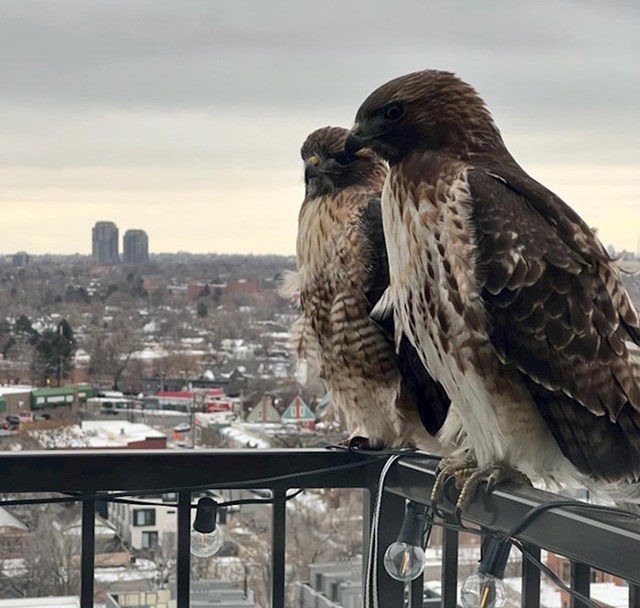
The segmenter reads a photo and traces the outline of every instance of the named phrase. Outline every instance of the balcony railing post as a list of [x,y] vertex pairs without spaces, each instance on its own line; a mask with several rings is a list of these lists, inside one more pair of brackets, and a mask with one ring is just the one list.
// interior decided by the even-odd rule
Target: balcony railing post
[[178,497],[177,532],[177,608],[190,608],[190,564],[191,556],[190,552],[191,516],[191,496],[190,492],[179,492]]
[[271,608],[285,608],[285,563],[286,541],[286,490],[280,489],[273,489],[273,496],[271,542]]
[[[536,566],[523,555],[522,560],[522,608],[540,608],[540,572]],[[526,544],[525,547],[530,554],[540,561],[541,553],[540,548],[534,545]]]
[[[580,593],[587,598],[590,597],[590,570],[589,566],[571,561],[571,588]],[[571,597],[570,602],[570,608],[589,608],[586,604],[577,598]]]
[[[450,528],[443,528],[442,558],[441,583],[441,604],[442,608],[450,608],[457,605],[458,554],[459,536],[458,531]],[[447,523],[454,523],[450,519]]]
[[423,601],[424,589],[424,573],[423,573],[411,583],[409,587],[409,608],[422,608],[424,600]]
[[93,608],[94,604],[94,577],[95,555],[95,500],[91,500],[84,499],[82,503],[82,523],[81,540],[82,544],[81,557],[81,581],[80,604],[80,608]]
[[[379,524],[377,554],[378,604],[381,608],[397,606],[403,606],[404,598],[404,584],[391,578],[387,573],[383,564],[383,558],[387,548],[390,544],[396,541],[405,514],[405,499],[389,492],[384,492],[382,499]],[[371,498],[370,505],[371,509],[375,508],[375,498],[377,491],[377,485],[371,489]],[[364,554],[368,555],[368,546]],[[369,521],[373,519],[370,512]]]

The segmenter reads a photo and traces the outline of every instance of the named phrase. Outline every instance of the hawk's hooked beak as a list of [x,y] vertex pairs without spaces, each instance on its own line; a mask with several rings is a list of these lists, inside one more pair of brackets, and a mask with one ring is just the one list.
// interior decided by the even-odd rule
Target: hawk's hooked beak
[[361,131],[359,123],[356,123],[353,128],[349,132],[345,141],[344,148],[345,154],[350,161],[354,161],[356,152],[365,147],[365,143],[361,137]]
[[319,177],[323,174],[319,167],[320,160],[317,156],[313,155],[305,163],[305,182],[309,182],[311,179]]
[[304,173],[305,182],[309,182],[310,180],[321,176],[321,173],[317,166],[309,164],[306,164],[305,167],[305,175]]

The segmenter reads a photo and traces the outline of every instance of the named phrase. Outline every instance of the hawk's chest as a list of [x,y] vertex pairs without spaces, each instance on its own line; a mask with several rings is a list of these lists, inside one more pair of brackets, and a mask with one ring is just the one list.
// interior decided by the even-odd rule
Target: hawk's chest
[[325,274],[334,256],[337,244],[341,237],[341,216],[329,197],[319,197],[305,202],[300,212],[299,219],[297,247],[297,260],[298,270],[309,280],[314,280],[320,275]]
[[364,291],[364,284],[367,278],[362,240],[359,236],[357,225],[358,206],[342,204],[340,200],[329,197],[320,197],[307,202],[300,212],[297,248],[297,260],[300,279],[301,307],[319,337],[327,338],[336,334],[337,327],[366,315]]
[[473,236],[469,224],[469,191],[465,174],[454,175],[449,179],[436,179],[431,183],[407,184],[401,175],[391,172],[383,192],[382,203],[384,230],[388,245],[391,293],[398,325],[423,354],[427,367],[433,370],[442,363],[442,353],[459,352],[461,344],[470,338],[470,331],[484,326],[483,313],[475,277],[475,262]]

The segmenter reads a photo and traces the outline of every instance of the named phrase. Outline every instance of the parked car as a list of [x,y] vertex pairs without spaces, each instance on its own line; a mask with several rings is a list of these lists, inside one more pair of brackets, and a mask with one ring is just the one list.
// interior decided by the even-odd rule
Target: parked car
[[100,411],[101,414],[112,415],[118,415],[119,412],[114,403],[110,402],[103,402]]
[[174,431],[178,433],[182,433],[189,432],[191,429],[191,425],[188,423],[180,423],[174,427]]
[[18,429],[21,422],[19,416],[10,415],[6,416],[3,427],[8,430],[14,430]]

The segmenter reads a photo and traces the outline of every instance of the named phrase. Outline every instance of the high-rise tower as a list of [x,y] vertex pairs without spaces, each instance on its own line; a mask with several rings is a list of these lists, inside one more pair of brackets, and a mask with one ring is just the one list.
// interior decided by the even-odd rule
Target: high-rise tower
[[145,231],[140,229],[130,229],[125,232],[123,240],[123,262],[127,264],[144,264],[148,262],[148,237]]
[[94,261],[100,264],[110,265],[119,263],[119,232],[115,223],[110,221],[98,221],[92,229],[92,256]]

